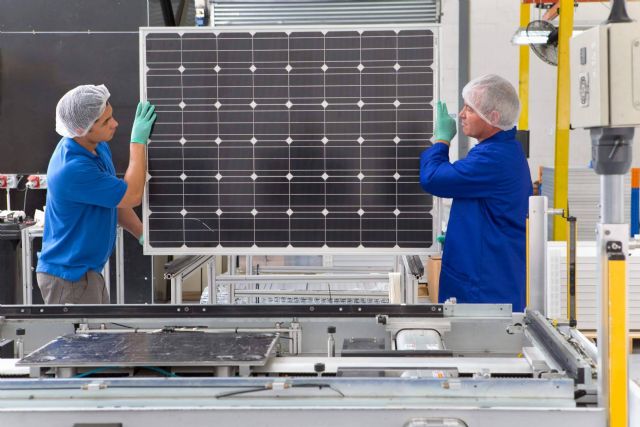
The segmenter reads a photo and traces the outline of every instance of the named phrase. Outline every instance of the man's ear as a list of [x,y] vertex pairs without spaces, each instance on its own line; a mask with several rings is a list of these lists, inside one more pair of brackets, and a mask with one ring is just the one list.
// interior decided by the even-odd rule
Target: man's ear
[[500,119],[500,114],[499,112],[494,110],[490,113],[489,118],[491,122],[491,124],[495,124],[499,123]]

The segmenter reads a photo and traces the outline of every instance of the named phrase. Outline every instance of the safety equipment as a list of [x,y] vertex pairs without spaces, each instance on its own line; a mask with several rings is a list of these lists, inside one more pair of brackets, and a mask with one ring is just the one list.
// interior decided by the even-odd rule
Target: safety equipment
[[514,127],[519,115],[520,107],[517,93],[513,86],[505,79],[499,76],[492,74],[487,74],[471,81],[463,88],[462,95],[465,102],[484,120],[488,123],[502,130],[508,130]]
[[132,143],[146,144],[150,135],[152,127],[156,119],[155,106],[146,101],[138,104],[132,129],[131,140]]
[[454,138],[457,132],[456,127],[456,121],[452,118],[449,115],[446,103],[439,101],[438,100],[436,108],[436,117],[434,135],[434,141],[442,140],[449,142]]
[[105,85],[81,85],[67,92],[59,101],[56,107],[56,132],[64,137],[72,138],[85,136],[99,117],[104,113],[110,94]]

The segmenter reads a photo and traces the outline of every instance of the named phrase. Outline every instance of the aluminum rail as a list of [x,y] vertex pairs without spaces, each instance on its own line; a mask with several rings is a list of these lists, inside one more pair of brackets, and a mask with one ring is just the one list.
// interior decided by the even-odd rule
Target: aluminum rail
[[363,282],[380,281],[388,282],[389,279],[388,274],[373,273],[371,274],[300,274],[260,275],[220,275],[216,277],[216,281],[223,284],[234,283],[253,283],[298,282],[306,283],[307,282]]
[[[215,262],[214,256],[192,256],[188,257],[180,258],[169,263],[165,264],[165,279],[171,279],[171,304],[182,304],[182,284],[185,279],[205,265],[209,266],[209,271],[212,270],[210,265]],[[211,293],[214,287],[210,285],[212,281],[211,273],[208,276],[208,285]]]
[[540,344],[543,350],[547,352],[557,365],[579,384],[588,384],[592,383],[593,377],[591,364],[586,362],[584,358],[558,331],[549,321],[536,311],[526,312],[525,321],[527,327],[528,335]]
[[278,273],[282,274],[291,273],[298,273],[300,272],[316,274],[321,273],[326,273],[343,271],[355,274],[359,273],[363,274],[374,273],[385,273],[394,271],[392,267],[386,268],[377,268],[373,266],[369,267],[365,266],[333,266],[329,267],[315,266],[267,266],[269,267],[258,266],[256,268],[259,274],[270,273],[268,274]]

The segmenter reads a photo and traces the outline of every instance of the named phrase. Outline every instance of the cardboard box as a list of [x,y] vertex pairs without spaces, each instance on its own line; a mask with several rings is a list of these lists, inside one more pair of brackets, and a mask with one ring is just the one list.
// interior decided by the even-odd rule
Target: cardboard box
[[427,285],[428,295],[432,303],[438,303],[438,298],[439,280],[441,269],[441,265],[442,257],[437,255],[427,257],[426,266],[426,271]]

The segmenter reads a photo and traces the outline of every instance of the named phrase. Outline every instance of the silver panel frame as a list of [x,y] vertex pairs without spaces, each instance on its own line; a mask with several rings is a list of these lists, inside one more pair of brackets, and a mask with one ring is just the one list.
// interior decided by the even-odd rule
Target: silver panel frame
[[[143,223],[144,245],[143,251],[145,255],[284,255],[367,255],[371,254],[402,255],[417,255],[424,256],[441,253],[436,238],[440,231],[441,216],[439,199],[433,195],[433,206],[430,212],[432,216],[432,245],[424,248],[311,248],[292,247],[284,248],[261,247],[257,248],[249,247],[176,248],[153,248],[149,243],[149,199],[148,186],[151,176],[147,171],[143,200]],[[204,27],[141,27],[139,32],[140,56],[139,62],[140,68],[140,99],[144,102],[147,98],[147,88],[145,74],[148,70],[146,64],[146,35],[154,33],[177,33],[181,35],[188,33],[199,34],[241,33],[306,31],[318,31],[322,32],[346,30],[358,31],[393,30],[430,30],[434,37],[434,54],[432,70],[434,75],[434,85],[432,105],[439,98],[441,82],[440,63],[440,24],[399,24],[397,25],[333,25],[324,27],[303,25],[297,25],[284,27],[276,26],[265,26],[247,27],[243,26],[218,28]],[[148,172],[148,154],[147,156],[147,170]]]

